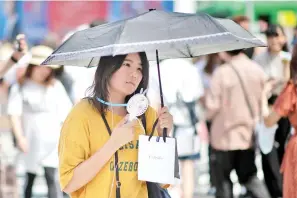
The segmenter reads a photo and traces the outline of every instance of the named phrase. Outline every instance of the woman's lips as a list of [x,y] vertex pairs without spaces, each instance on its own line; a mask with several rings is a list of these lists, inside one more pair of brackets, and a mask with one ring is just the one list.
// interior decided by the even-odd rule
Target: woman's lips
[[135,83],[131,82],[126,82],[126,83],[131,85],[134,86],[135,86]]

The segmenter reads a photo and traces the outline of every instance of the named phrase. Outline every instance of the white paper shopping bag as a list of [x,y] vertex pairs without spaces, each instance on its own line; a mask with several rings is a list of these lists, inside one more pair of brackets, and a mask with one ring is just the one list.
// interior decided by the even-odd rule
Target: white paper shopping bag
[[141,135],[139,137],[139,142],[138,165],[138,180],[145,181],[153,182],[163,184],[175,184],[175,179],[174,175],[175,171],[175,151],[176,143],[174,138],[167,138],[165,143],[162,137],[159,138],[159,142],[157,142],[157,137],[152,137],[149,141],[149,136]]
[[196,155],[200,153],[200,138],[198,134],[195,134],[195,132],[193,128],[191,127],[182,127],[184,128],[178,127],[175,131],[175,137],[177,140],[178,155],[181,157],[183,156],[187,156]]
[[264,123],[264,121],[261,121],[257,123],[256,128],[257,134],[258,132],[257,137],[259,147],[263,154],[265,154],[265,155],[271,152],[275,141],[275,134],[278,127],[278,126],[276,123],[274,126],[270,127],[266,127]]

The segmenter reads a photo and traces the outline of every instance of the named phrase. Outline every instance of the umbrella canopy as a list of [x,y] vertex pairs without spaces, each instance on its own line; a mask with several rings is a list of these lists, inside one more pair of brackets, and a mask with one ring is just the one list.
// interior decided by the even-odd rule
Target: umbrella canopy
[[[102,25],[77,32],[68,39],[49,56],[43,63],[45,65],[74,65],[88,67],[97,66],[101,56],[111,56],[140,52],[146,52],[148,59],[157,61],[158,75],[160,92],[161,106],[164,106],[162,87],[159,64],[159,59],[180,58],[186,58],[219,52],[261,46],[266,46],[263,42],[232,21],[227,19],[216,19],[204,13],[192,14],[169,12],[153,10],[128,19]],[[163,134],[164,141],[166,141],[167,131],[165,128]]]
[[262,46],[266,46],[263,42],[229,19],[220,19],[214,18],[204,13],[192,14],[169,12],[154,10],[139,15],[135,17],[98,26],[77,32],[64,42],[61,46],[56,49],[52,55],[45,60],[43,64],[49,64],[72,65],[89,67],[96,66],[101,56],[125,54],[144,51],[146,52],[149,60],[156,60],[156,50],[159,50],[159,59],[178,58],[186,58],[208,54],[225,51]]

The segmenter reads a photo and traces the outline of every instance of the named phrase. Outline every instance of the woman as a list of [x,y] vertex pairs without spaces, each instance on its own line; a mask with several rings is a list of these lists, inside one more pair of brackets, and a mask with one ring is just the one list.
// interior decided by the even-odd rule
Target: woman
[[[201,77],[202,77],[204,90],[205,90],[206,93],[209,89],[211,78],[214,71],[223,61],[222,61],[217,53],[213,54],[211,54],[207,56],[207,61],[204,67],[199,68],[199,72]],[[212,150],[211,146],[209,143],[208,152],[209,165],[210,183],[210,188],[208,192],[209,195],[215,195],[216,190],[215,187],[215,176],[213,173],[213,166],[211,154]],[[204,95],[200,100],[204,110],[205,112],[205,93]],[[206,121],[208,132],[210,132],[211,125],[211,121]]]
[[[116,197],[116,187],[120,187],[120,194],[122,198],[135,198],[139,197],[146,198],[148,195],[146,183],[137,179],[138,151],[138,135],[145,133],[141,125],[135,120],[127,123],[127,112],[124,106],[114,105],[126,103],[135,93],[139,93],[140,89],[147,89],[148,83],[148,77],[149,65],[145,52],[133,54],[101,57],[95,76],[93,87],[93,95],[82,100],[72,109],[65,122],[61,134],[59,148],[59,157],[60,183],[63,191],[69,194],[74,198],[89,198],[98,197],[105,198]],[[165,107],[160,110],[158,117],[150,106],[145,114],[146,120],[146,133],[151,132],[156,119],[159,120],[157,130],[161,135],[162,129],[167,128],[170,132],[172,128],[172,116],[168,113],[168,109]],[[117,150],[119,158],[118,166],[119,172],[119,179],[120,183],[116,182],[114,155]],[[107,127],[111,128],[112,133],[109,135]],[[104,117],[108,123],[104,123]]]
[[[274,81],[275,84],[271,92],[271,96],[268,100],[268,105],[273,105],[276,99],[288,81],[290,77],[290,67],[289,62],[287,57],[290,57],[290,53],[287,52],[287,45],[286,43],[287,39],[284,31],[282,27],[278,25],[270,25],[265,33],[267,37],[267,43],[268,47],[266,51],[255,58],[256,62],[260,64],[269,78],[269,81]],[[272,198],[279,198],[282,194],[282,176],[279,171],[283,159],[285,143],[288,136],[290,134],[291,126],[288,118],[282,118],[277,122],[278,126],[275,133],[275,140],[274,145],[271,151],[266,154],[262,153],[262,166],[264,175],[264,179]]]
[[[204,90],[203,91],[202,81],[194,65],[191,60],[183,59],[167,59],[169,60],[164,60],[160,63],[160,67],[162,82],[164,102],[169,108],[169,110],[174,116],[172,136],[177,139],[178,156],[182,181],[180,185],[176,185],[174,189],[170,189],[181,197],[186,198],[192,198],[194,193],[195,185],[195,162],[200,158],[199,138],[198,136],[193,134],[197,132],[196,127],[198,120],[197,112],[195,112],[196,104],[199,99],[203,94]],[[151,106],[156,110],[160,105],[160,99],[159,92],[160,94],[157,72],[157,65],[150,67],[150,82],[147,94]],[[190,146],[192,145],[197,145],[194,147]],[[165,75],[169,73],[171,75]]]
[[0,131],[1,129],[0,138],[0,174],[1,178],[0,189],[0,197],[5,197],[18,198],[19,196],[17,180],[15,160],[16,154],[16,149],[12,148],[13,142],[11,136],[11,128],[10,121],[9,117],[7,113],[7,106],[9,89],[11,84],[11,80],[15,80],[13,74],[19,73],[22,69],[16,65],[20,66],[22,62],[23,56],[27,51],[27,44],[24,35],[18,35],[16,43],[20,44],[14,48],[12,44],[8,43],[2,43],[0,50],[0,114],[0,124],[1,122]]
[[[297,135],[296,131],[297,127],[297,69],[297,45],[295,45],[290,65],[291,76],[290,80],[285,87],[282,92],[278,97],[274,104],[272,108],[269,113],[268,105],[266,103],[264,112],[268,112],[264,118],[265,124],[268,127],[270,127],[277,123],[282,117],[289,117],[290,122],[294,129],[294,133],[287,144],[281,168],[281,172],[283,173],[283,198],[295,198],[297,194],[297,169],[296,167],[297,163],[296,159],[297,145]],[[265,98],[263,102],[266,102]]]
[[44,168],[45,177],[48,187],[48,198],[57,198],[62,196],[62,192],[58,188],[56,176],[58,163],[57,148],[61,126],[72,106],[65,90],[60,82],[54,78],[54,66],[47,67],[39,65],[54,51],[46,46],[36,46],[31,49],[32,58],[31,59],[24,76],[18,84],[13,85],[10,91],[8,105],[8,113],[11,117],[13,132],[16,138],[17,145],[24,154],[24,162],[26,173],[26,181],[24,194],[26,198],[32,197],[32,189],[35,178],[40,167]]

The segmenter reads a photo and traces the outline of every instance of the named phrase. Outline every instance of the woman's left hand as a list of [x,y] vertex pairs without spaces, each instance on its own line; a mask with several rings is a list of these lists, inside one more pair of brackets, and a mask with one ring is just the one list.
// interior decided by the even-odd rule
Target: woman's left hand
[[158,113],[158,122],[157,129],[159,136],[162,136],[163,134],[163,129],[166,128],[167,128],[167,134],[168,136],[171,131],[173,127],[173,117],[169,112],[168,108],[167,107],[163,107]]

